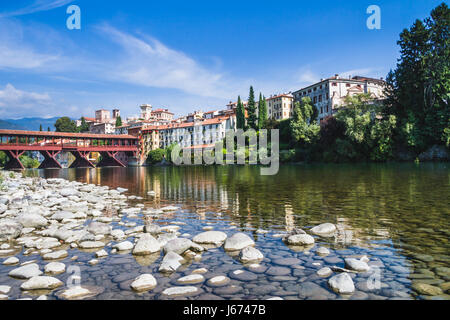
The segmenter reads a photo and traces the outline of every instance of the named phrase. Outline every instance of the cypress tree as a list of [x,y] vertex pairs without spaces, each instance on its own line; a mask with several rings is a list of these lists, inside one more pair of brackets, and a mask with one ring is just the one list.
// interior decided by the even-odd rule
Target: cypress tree
[[248,114],[248,124],[249,128],[256,130],[258,129],[257,124],[256,106],[254,92],[253,88],[251,85],[250,89],[248,101],[248,108],[247,106]]
[[258,119],[258,129],[265,129],[266,127],[268,117],[267,112],[267,107],[265,97],[264,98],[260,92],[259,100]]
[[116,127],[121,127],[122,125],[122,121],[121,116],[118,116],[116,120]]
[[43,127],[41,123],[40,125],[40,129],[38,130],[42,132],[43,131]]
[[244,129],[245,127],[245,109],[243,104],[241,101],[240,96],[238,96],[238,100],[237,105],[236,115],[237,129]]

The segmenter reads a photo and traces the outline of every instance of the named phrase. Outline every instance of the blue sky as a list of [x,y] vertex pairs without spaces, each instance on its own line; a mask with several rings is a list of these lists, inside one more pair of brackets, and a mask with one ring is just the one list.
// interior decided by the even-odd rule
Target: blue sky
[[[238,95],[247,99],[249,85],[253,85],[257,93],[261,92],[265,95],[297,90],[318,80],[335,74],[385,77],[390,68],[394,68],[398,57],[397,41],[400,32],[419,18],[424,19],[443,0],[411,1],[342,0],[326,1],[155,1],[23,0],[9,1],[1,0],[0,5],[0,118],[18,118],[26,116],[92,116],[95,110],[101,108],[120,108],[124,116],[136,115],[140,104],[149,103],[156,107],[165,107],[180,115],[196,110],[210,110],[221,109]],[[67,7],[72,4],[78,5],[81,10],[81,30],[67,30]],[[366,8],[371,5],[378,5],[381,10],[381,30],[368,30]]]

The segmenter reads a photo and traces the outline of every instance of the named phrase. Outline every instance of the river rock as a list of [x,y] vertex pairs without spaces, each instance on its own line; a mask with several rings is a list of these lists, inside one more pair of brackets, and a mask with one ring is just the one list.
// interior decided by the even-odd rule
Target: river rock
[[104,250],[103,249],[97,252],[96,253],[96,257],[98,258],[102,258],[108,256],[108,253]]
[[61,297],[64,299],[71,300],[75,300],[84,298],[90,296],[95,295],[95,293],[88,289],[80,286],[76,286],[65,290],[61,293]]
[[8,294],[11,288],[10,286],[0,285],[0,294]]
[[127,251],[133,249],[134,246],[133,245],[130,241],[125,241],[123,242],[122,242],[115,244],[113,248],[117,249],[119,251]]
[[59,221],[63,221],[65,219],[74,219],[74,215],[75,216],[72,212],[64,211],[59,211],[51,216],[51,219]]
[[61,250],[57,251],[44,254],[43,257],[44,260],[55,260],[64,258],[68,256],[68,252],[65,250]]
[[53,277],[45,276],[36,276],[31,278],[22,284],[20,287],[23,290],[50,290],[54,289],[63,285],[63,282]]
[[193,242],[194,242],[202,244],[208,244],[219,245],[223,243],[227,238],[227,236],[224,232],[218,231],[207,231],[197,235],[193,238]]
[[33,263],[32,264],[28,264],[12,270],[9,272],[9,276],[20,279],[28,279],[36,276],[40,276],[43,272],[39,270],[39,266],[37,264]]
[[207,284],[210,286],[216,287],[221,286],[228,284],[231,280],[228,277],[224,276],[216,276],[212,278],[210,278],[207,282]]
[[419,283],[417,282],[412,284],[412,289],[419,293],[420,294],[434,296],[443,294],[443,292],[441,288],[427,284],[423,283]]
[[253,281],[257,280],[257,275],[254,273],[248,271],[240,270],[235,270],[229,273],[230,278],[242,281]]
[[178,296],[189,295],[195,294],[200,292],[200,291],[197,287],[191,286],[185,286],[181,287],[173,287],[165,289],[162,293],[162,295],[164,295],[170,297]]
[[102,242],[98,241],[84,241],[78,244],[81,249],[93,249],[102,248],[106,245]]
[[11,219],[7,218],[2,218],[4,219],[0,219],[0,240],[7,240],[7,241],[18,238],[20,236],[23,226],[16,220]]
[[326,256],[330,254],[330,253],[329,249],[328,249],[324,247],[319,247],[318,249],[317,247],[316,253],[321,256]]
[[172,251],[169,251],[164,257],[162,261],[161,265],[159,269],[160,272],[175,272],[185,261],[183,257],[182,257],[178,254]]
[[147,291],[154,289],[157,285],[157,282],[153,275],[149,274],[143,274],[136,278],[131,284],[131,288],[136,291],[140,292]]
[[235,251],[245,249],[243,248],[250,246],[252,246],[256,243],[249,236],[244,233],[237,233],[226,239],[224,246],[224,249],[228,251]]
[[145,233],[156,234],[160,234],[162,231],[160,226],[155,224],[149,223],[144,226],[144,231]]
[[202,275],[198,274],[190,274],[192,275],[185,276],[178,279],[177,278],[177,283],[182,284],[196,284],[204,282],[205,278]]
[[171,251],[181,255],[182,254],[190,248],[192,244],[192,241],[188,239],[184,238],[177,238],[169,241],[167,243],[164,247],[164,252],[167,253]]
[[355,291],[355,287],[352,279],[348,273],[341,273],[339,274],[334,276],[328,280],[328,283],[332,290],[340,294],[350,294],[354,292]]
[[94,221],[89,224],[87,228],[87,231],[95,235],[107,235],[111,233],[112,229],[113,228],[109,225],[104,223]]
[[324,223],[314,227],[309,231],[312,233],[316,235],[328,235],[336,231],[336,227],[334,224],[330,223]]
[[173,206],[167,206],[160,209],[165,212],[171,211],[175,211],[180,209],[179,207]]
[[139,239],[136,244],[133,250],[132,254],[135,255],[147,255],[158,252],[161,250],[161,246],[159,242],[150,234],[148,233],[144,233]]
[[360,272],[366,272],[370,270],[370,268],[368,264],[367,263],[357,259],[353,258],[347,258],[344,260],[345,262],[346,267],[352,270]]
[[291,269],[284,267],[270,267],[266,272],[266,274],[273,276],[283,276],[290,275],[291,271]]
[[239,255],[239,259],[244,263],[259,261],[263,259],[264,257],[262,253],[257,249],[253,247],[250,246],[243,249],[242,250]]
[[3,261],[3,265],[14,265],[19,263],[20,262],[18,258],[16,257],[11,257]]
[[48,264],[44,267],[44,269],[45,273],[49,274],[54,275],[60,274],[65,272],[66,268],[66,267],[64,263],[56,262],[52,262]]
[[322,277],[326,277],[330,276],[333,272],[332,271],[329,267],[325,267],[320,269],[316,272],[318,276]]
[[307,234],[296,234],[288,237],[287,238],[287,243],[290,245],[299,245],[299,246],[315,244],[313,243],[315,242],[313,237]]

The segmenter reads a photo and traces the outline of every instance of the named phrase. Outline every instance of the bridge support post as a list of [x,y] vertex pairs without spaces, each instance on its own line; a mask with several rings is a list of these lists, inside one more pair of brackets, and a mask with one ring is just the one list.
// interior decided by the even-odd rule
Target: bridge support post
[[105,152],[100,152],[102,159],[97,165],[97,167],[126,167],[126,165],[116,158],[116,157],[119,152],[115,151],[116,152],[107,151]]
[[44,161],[40,164],[39,169],[61,169],[62,167],[60,163],[56,160],[56,156],[61,152],[59,151],[41,151],[41,154],[45,157]]
[[25,151],[4,151],[9,159],[9,160],[5,165],[4,169],[7,170],[23,170],[25,169],[19,158],[24,152]]
[[74,151],[70,152],[75,156],[76,159],[74,160],[70,166],[70,168],[95,168],[94,164],[90,161],[89,161],[88,157],[90,153],[91,152],[85,151]]

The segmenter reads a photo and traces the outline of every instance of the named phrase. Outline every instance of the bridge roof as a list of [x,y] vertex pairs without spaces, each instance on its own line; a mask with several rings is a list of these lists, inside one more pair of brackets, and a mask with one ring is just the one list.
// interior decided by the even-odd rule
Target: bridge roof
[[29,136],[54,137],[63,138],[80,138],[103,139],[132,139],[136,141],[137,137],[129,135],[121,135],[103,134],[81,133],[52,132],[38,131],[11,130],[0,129],[0,135],[4,135]]

